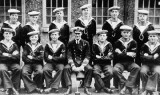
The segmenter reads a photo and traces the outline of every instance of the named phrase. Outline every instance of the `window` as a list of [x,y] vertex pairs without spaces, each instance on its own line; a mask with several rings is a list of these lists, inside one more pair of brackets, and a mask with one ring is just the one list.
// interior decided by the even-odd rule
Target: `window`
[[92,15],[95,20],[96,20],[97,26],[99,25],[102,26],[105,21],[110,17],[108,12],[108,8],[113,6],[114,4],[114,0],[92,0]]
[[8,9],[12,8],[17,9],[20,11],[21,11],[19,15],[19,19],[18,19],[21,23],[22,21],[22,4],[23,0],[0,0],[0,23],[2,24],[4,21],[9,19]]
[[152,24],[153,22],[153,24],[155,27],[156,28],[160,28],[159,24],[160,26],[160,0],[138,0],[138,11],[140,9],[144,9],[149,11],[149,20]]
[[64,20],[68,22],[68,23],[72,21],[70,20],[71,18],[71,10],[70,12],[71,4],[71,0],[43,0],[43,23],[44,21],[43,25],[44,27],[48,27],[50,23],[54,20],[55,20],[55,14],[53,12],[54,9],[58,7],[64,7],[65,8],[64,11]]

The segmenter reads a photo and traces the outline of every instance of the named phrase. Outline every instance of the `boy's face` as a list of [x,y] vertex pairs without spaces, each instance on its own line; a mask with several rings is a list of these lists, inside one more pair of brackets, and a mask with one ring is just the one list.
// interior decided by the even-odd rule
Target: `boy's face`
[[122,30],[121,33],[122,37],[125,38],[130,38],[131,33],[130,30]]
[[82,10],[82,15],[85,16],[89,15],[89,9],[87,8]]
[[156,34],[151,34],[148,36],[148,40],[151,42],[157,42],[158,40],[158,35]]
[[102,42],[106,41],[107,37],[107,34],[99,34],[98,39],[100,39],[98,40]]
[[141,14],[141,12],[138,16],[139,20],[145,22],[143,21],[147,21],[148,16],[145,14]]
[[10,20],[14,22],[17,22],[18,18],[18,14],[14,13],[11,13],[10,16]]
[[31,43],[37,43],[39,38],[38,35],[31,35],[30,38]]
[[64,16],[64,12],[62,11],[58,11],[58,13],[57,11],[55,15],[57,19],[63,18]]
[[7,32],[7,31],[3,33],[4,39],[11,40],[13,36],[13,33],[11,32]]
[[57,41],[59,37],[59,32],[55,32],[50,35],[52,41]]
[[30,16],[30,21],[35,24],[37,23],[39,16],[37,15],[33,15],[35,16]]
[[119,12],[119,10],[112,10],[110,13],[111,17],[114,18],[118,18]]

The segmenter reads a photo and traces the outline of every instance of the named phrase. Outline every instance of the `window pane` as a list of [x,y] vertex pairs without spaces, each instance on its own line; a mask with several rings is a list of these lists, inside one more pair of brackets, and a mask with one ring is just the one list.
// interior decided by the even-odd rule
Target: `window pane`
[[68,14],[68,9],[66,7],[64,10],[64,15],[67,16]]
[[150,9],[149,14],[150,16],[154,16],[154,9]]
[[46,0],[46,7],[51,7],[51,1],[50,0]]
[[143,0],[139,0],[139,8],[143,8]]
[[21,0],[17,0],[17,6],[21,6]]
[[150,0],[150,8],[154,8],[154,4],[155,0]]
[[156,9],[155,17],[156,16],[160,16],[160,9]]
[[92,16],[96,16],[96,10],[95,12],[96,8],[94,6],[92,9]]
[[102,7],[102,0],[98,0],[98,7]]
[[159,25],[159,20],[160,18],[158,17],[156,17],[155,20],[155,25]]
[[4,0],[1,0],[0,6],[4,6]]
[[22,16],[19,16],[18,19],[19,22],[22,22]]
[[16,6],[16,0],[11,0],[11,6]]
[[92,0],[92,7],[96,7],[96,0]]
[[56,1],[58,0],[52,0],[52,7],[56,7]]
[[98,14],[96,15],[101,16],[102,16],[102,8],[97,8],[97,10]]
[[53,22],[56,18],[54,15],[52,18],[52,20]]
[[4,16],[4,7],[0,7],[0,16]]
[[5,0],[5,4],[6,6],[10,6],[10,0]]
[[153,21],[154,23],[154,17],[149,17],[149,21],[154,24]]
[[114,3],[114,0],[109,0],[109,7],[112,7]]
[[103,0],[103,7],[108,7],[108,0]]
[[144,8],[148,8],[149,0],[145,0],[144,4]]
[[107,16],[108,14],[108,8],[103,8],[103,16]]
[[8,16],[9,15],[8,13],[8,9],[9,11],[10,7],[5,7],[5,12]]
[[45,15],[51,15],[51,8],[47,8],[47,14]]
[[102,17],[98,17],[97,20],[97,24],[102,24]]
[[47,17],[47,21],[46,19],[48,25],[49,24],[51,23],[51,17]]
[[68,7],[68,0],[63,0],[63,7]]
[[62,7],[62,0],[58,0],[58,7]]

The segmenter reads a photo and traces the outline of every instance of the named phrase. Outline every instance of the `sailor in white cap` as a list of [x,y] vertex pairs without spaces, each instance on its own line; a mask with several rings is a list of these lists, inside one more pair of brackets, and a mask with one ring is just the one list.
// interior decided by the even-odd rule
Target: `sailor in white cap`
[[[111,65],[111,61],[113,57],[113,48],[111,43],[106,40],[107,38],[107,32],[109,31],[105,30],[97,30],[98,40],[97,42],[93,44],[92,48],[93,52],[93,60],[94,64],[93,69],[93,74],[95,81],[95,92],[97,93],[101,91],[102,89],[107,93],[113,93],[113,91],[114,90],[110,89],[110,85],[108,88],[108,84],[110,84],[110,81],[113,75],[113,67]],[[101,75],[101,74],[104,73],[104,76],[102,80]]]
[[[64,18],[64,14],[65,16],[64,12],[65,8],[61,7],[58,7],[54,9],[53,12],[55,15],[56,19],[52,21],[50,25],[49,26],[49,31],[53,29],[59,29],[59,33],[60,35],[59,40],[64,43],[66,48],[67,48],[67,45],[69,40],[70,30],[70,26],[69,26],[67,21],[65,20],[68,20]],[[61,80],[62,86],[63,87],[65,87],[65,82],[63,81],[65,81],[62,75],[62,82]],[[67,62],[67,59],[66,60]]]
[[82,39],[83,39],[89,42],[90,46],[91,49],[93,42],[93,38],[96,33],[96,22],[94,18],[92,17],[91,16],[91,4],[86,4],[80,7],[82,14],[82,16],[77,19],[75,23],[75,26],[77,26],[85,28],[84,33],[82,35]]
[[[125,89],[128,89],[130,93],[130,94],[137,95],[136,92],[137,94],[136,86],[137,88],[138,83],[137,81],[139,77],[138,76],[140,69],[140,67],[134,62],[136,54],[137,44],[135,40],[133,40],[131,35],[132,29],[131,27],[127,25],[124,25],[120,27],[122,37],[117,41],[116,42],[114,45],[114,52],[115,52],[114,54],[115,64],[114,68],[113,73],[117,78],[118,76],[119,81],[118,81],[120,85],[121,89],[120,91],[120,95],[126,95],[125,91],[127,90]],[[128,79],[125,78],[122,74],[122,73],[125,69],[126,70],[130,72]]]
[[113,45],[121,36],[120,28],[123,24],[123,22],[118,18],[119,14],[120,7],[116,6],[112,6],[114,7],[110,7],[108,10],[111,16],[111,18],[110,18],[104,22],[103,26],[102,27],[103,30],[108,30],[108,38],[107,38],[109,42],[111,42]]
[[140,65],[141,64],[140,55],[140,49],[142,45],[148,41],[148,35],[147,31],[154,30],[154,28],[153,24],[148,21],[148,19],[149,11],[147,10],[138,10],[138,21],[133,27],[133,39],[136,40],[137,44],[138,44],[137,48],[136,63]]
[[[43,56],[44,50],[42,44],[41,44],[37,41],[40,40],[39,35],[39,31],[32,31],[28,33],[27,34],[28,38],[29,36],[29,42],[25,44],[24,48],[23,49],[22,59],[24,63],[24,65],[22,69],[22,79],[24,83],[25,87],[29,93],[32,93],[34,91],[39,91],[37,92],[42,93],[43,89],[42,91],[43,81],[44,81],[43,78]],[[33,80],[30,76],[34,71],[34,75]]]
[[37,21],[38,21],[39,16],[40,12],[36,11],[30,11],[32,12],[28,12],[29,18],[29,22],[27,22],[27,24],[23,27],[23,31],[22,35],[23,33],[22,38],[22,46],[26,45],[24,44],[27,43],[29,42],[29,39],[27,35],[27,34],[32,31],[39,31],[41,34],[41,30],[40,26]]
[[[53,29],[49,31],[49,43],[46,44],[45,49],[44,55],[44,59],[46,63],[44,66],[43,70],[44,72],[44,76],[46,83],[46,89],[44,89],[45,94],[46,93],[50,93],[50,91],[54,90],[55,93],[58,93],[59,91],[59,87],[61,80],[63,72],[64,67],[66,63],[64,62],[66,62],[65,57],[66,59],[66,51],[65,53],[66,49],[64,43],[59,40],[58,38],[60,37],[59,32],[61,30],[57,29]],[[54,74],[54,78],[52,75],[52,71],[56,71],[55,76]]]
[[160,71],[159,72],[160,68],[160,62],[159,58],[160,60],[160,55],[159,50],[160,52],[160,46],[159,39],[160,31],[156,30],[150,30],[152,31],[148,31],[148,41],[142,45],[141,51],[140,55],[141,53],[142,64],[141,71],[140,71],[142,83],[142,95],[147,95],[148,92],[152,93],[149,95],[153,95],[153,93],[157,91],[157,87],[159,87],[159,83],[158,83]]
[[[18,91],[20,90],[21,73],[20,60],[20,54],[19,49],[15,42],[13,40],[12,42],[12,37],[15,36],[15,31],[10,27],[11,28],[6,27],[5,29],[4,27],[2,28],[3,30],[2,32],[3,38],[0,42],[0,49],[1,53],[0,60],[0,68],[1,66],[0,70],[2,83],[3,84],[2,87],[7,91],[5,92],[9,94],[7,95],[19,95]],[[10,71],[11,73],[8,72]]]
[[62,41],[66,46],[68,43],[69,39],[69,35],[70,31],[69,33],[69,27],[68,23],[64,20],[64,8],[62,7],[57,7],[59,8],[55,8],[53,11],[53,12],[55,15],[56,19],[53,21],[51,23],[49,27],[49,31],[53,29],[57,29],[61,30],[59,31],[60,35],[59,40]]
[[19,10],[15,9],[10,9],[8,10],[9,16],[9,20],[7,20],[3,23],[2,28],[2,30],[0,33],[0,40],[2,40],[2,36],[1,33],[2,31],[3,32],[3,28],[8,28],[6,27],[13,29],[15,32],[15,36],[13,37],[13,41],[18,45],[19,49],[21,45],[21,34],[20,36],[21,33],[19,32],[22,32],[22,28],[21,24],[18,20],[18,16],[20,12]]

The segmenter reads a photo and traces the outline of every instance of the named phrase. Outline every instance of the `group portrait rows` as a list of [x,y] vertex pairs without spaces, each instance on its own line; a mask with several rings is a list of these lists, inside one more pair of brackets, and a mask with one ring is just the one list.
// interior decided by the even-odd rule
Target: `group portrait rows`
[[[115,93],[114,89],[110,88],[110,80],[113,79],[114,88],[119,89],[119,95],[126,95],[127,89],[131,95],[137,95],[137,89],[140,85],[140,79],[142,86],[142,95],[147,95],[147,93],[152,93],[149,95],[154,95],[154,92],[157,92],[160,85],[160,70],[160,46],[159,37],[160,31],[154,29],[154,25],[148,21],[149,10],[138,10],[138,20],[136,24],[132,27],[123,23],[123,21],[118,18],[119,14],[120,7],[116,6],[111,7],[107,10],[110,14],[110,18],[104,22],[101,29],[96,29],[96,22],[94,18],[90,15],[91,4],[86,4],[80,7],[81,11],[81,16],[77,19],[75,23],[75,27],[71,28],[68,24],[64,19],[64,7],[59,7],[53,10],[53,12],[55,15],[56,19],[50,24],[48,34],[49,42],[44,45],[41,44],[41,33],[42,33],[40,25],[36,22],[38,21],[40,12],[36,11],[32,11],[28,13],[29,17],[29,21],[23,27],[18,20],[18,15],[20,11],[16,9],[8,9],[9,19],[3,23],[0,33],[0,84],[8,95],[19,95],[21,84],[21,78],[24,84],[25,90],[29,93],[35,92],[42,93],[49,93],[54,90],[55,94],[59,92],[60,82],[62,86],[67,89],[64,95],[68,95],[72,93],[72,80],[71,76],[73,72],[77,75],[84,75],[81,86],[83,86],[85,95],[89,95],[93,94],[89,91],[92,81],[93,77],[95,81],[94,85],[96,93],[101,93],[102,90],[108,93]],[[123,75],[123,70],[127,70],[130,73],[127,79]],[[71,34],[74,34],[73,40],[69,40]],[[20,61],[21,60],[25,63],[21,68]],[[53,77],[53,71],[57,71],[56,72]]]

